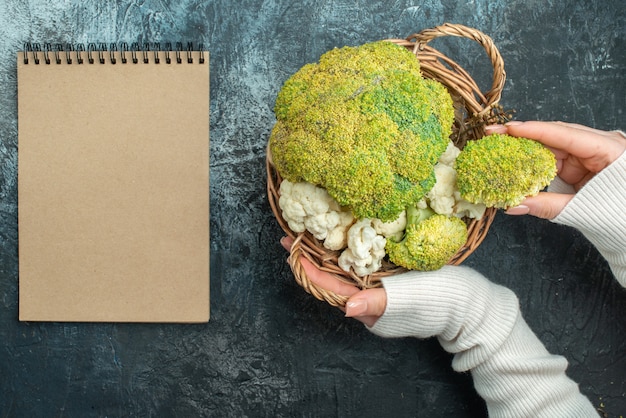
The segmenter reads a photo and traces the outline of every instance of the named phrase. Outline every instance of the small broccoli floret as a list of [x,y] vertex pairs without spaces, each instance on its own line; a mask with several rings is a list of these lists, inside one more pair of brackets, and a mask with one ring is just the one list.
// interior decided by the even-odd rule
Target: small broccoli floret
[[506,208],[518,205],[525,197],[536,195],[552,181],[556,175],[557,171],[555,158],[552,152],[538,142],[528,139],[499,134],[494,134],[468,143],[456,159],[457,183],[459,191],[463,199],[473,203],[484,203],[487,207]]
[[448,145],[454,114],[451,97],[444,86],[421,76],[419,63],[413,54],[404,48],[390,42],[380,41],[359,46],[334,49],[321,56],[319,63],[306,65],[287,80],[277,96],[275,111],[277,121],[270,136],[270,149],[274,165],[283,178],[293,182],[305,181],[323,187],[342,206],[348,207],[358,219],[373,218],[389,221],[396,219],[405,207],[417,203],[435,184],[434,166]]
[[404,238],[399,242],[387,238],[386,251],[391,262],[411,270],[429,271],[438,269],[445,265],[467,241],[468,235],[466,224],[460,218],[436,214],[430,209],[419,209],[415,206],[407,208],[407,225]]

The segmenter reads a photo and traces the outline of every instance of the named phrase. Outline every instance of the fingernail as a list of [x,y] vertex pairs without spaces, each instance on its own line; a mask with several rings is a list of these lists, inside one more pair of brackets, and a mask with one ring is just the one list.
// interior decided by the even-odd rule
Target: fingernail
[[499,129],[503,128],[502,127],[502,125],[497,125],[497,124],[495,125],[489,125],[485,126],[485,130],[487,131],[491,131]]
[[506,210],[505,213],[509,215],[524,215],[529,213],[530,209],[528,206],[524,205],[520,205],[518,206],[512,207]]
[[367,301],[361,299],[347,302],[346,306],[346,310],[345,317],[355,317],[359,316],[363,314],[367,311]]
[[521,121],[510,121],[505,123],[505,126],[515,126],[523,124],[523,122]]

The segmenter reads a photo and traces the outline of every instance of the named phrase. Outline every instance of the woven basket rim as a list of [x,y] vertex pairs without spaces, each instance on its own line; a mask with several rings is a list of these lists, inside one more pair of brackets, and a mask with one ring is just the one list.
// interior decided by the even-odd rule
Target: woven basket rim
[[[457,147],[462,148],[468,140],[477,139],[485,135],[484,125],[494,122],[492,111],[498,104],[503,90],[506,77],[503,60],[492,39],[477,29],[457,24],[446,23],[436,27],[423,30],[404,39],[385,39],[411,51],[419,61],[423,77],[437,80],[447,87],[454,101],[457,114],[451,138]],[[381,270],[364,277],[359,277],[351,271],[347,273],[339,267],[337,261],[340,251],[331,251],[327,249],[307,231],[300,233],[293,232],[283,218],[281,209],[278,205],[280,183],[282,179],[273,165],[268,143],[266,158],[267,184],[267,194],[271,209],[281,228],[293,241],[288,260],[296,282],[306,291],[318,299],[339,307],[345,306],[348,297],[319,287],[308,278],[301,261],[303,257],[319,269],[330,273],[339,280],[362,289],[381,287],[381,278],[407,271],[384,260]],[[494,70],[491,89],[483,93],[469,74],[457,63],[437,50],[428,45],[431,40],[447,36],[451,36],[471,39],[483,46]],[[467,220],[468,228],[468,240],[447,264],[456,265],[461,263],[475,251],[484,239],[495,217],[496,209],[488,207],[482,218]]]

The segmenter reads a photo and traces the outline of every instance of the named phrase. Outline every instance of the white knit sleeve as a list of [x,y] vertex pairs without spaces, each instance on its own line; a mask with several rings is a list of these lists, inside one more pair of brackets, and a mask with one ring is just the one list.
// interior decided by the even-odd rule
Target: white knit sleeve
[[570,202],[552,222],[571,226],[579,230],[597,248],[600,253],[608,262],[616,278],[622,286],[626,287],[626,151],[614,162],[592,178],[583,188],[578,191]]
[[547,191],[549,192],[565,194],[575,194],[575,190],[573,186],[567,183],[558,176],[549,184]]
[[444,349],[454,355],[452,366],[456,371],[471,371],[477,392],[485,399],[490,417],[593,417],[595,411],[589,400],[580,393],[576,384],[565,375],[567,362],[563,357],[550,355],[522,318],[517,298],[511,290],[493,283],[472,269],[455,266],[446,266],[436,272],[411,272],[382,279],[387,295],[387,306],[385,312],[370,330],[375,334],[386,337],[409,337],[426,338],[436,336]]

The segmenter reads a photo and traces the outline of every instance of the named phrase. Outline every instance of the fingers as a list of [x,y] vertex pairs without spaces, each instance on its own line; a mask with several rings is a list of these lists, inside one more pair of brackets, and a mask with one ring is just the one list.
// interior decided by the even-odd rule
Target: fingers
[[568,154],[581,159],[589,160],[588,169],[595,172],[600,171],[618,158],[626,149],[626,139],[617,131],[604,131],[577,124],[557,122],[530,121],[526,122],[514,121],[506,124],[489,126],[485,128],[487,133],[504,133],[514,136],[524,137],[537,140],[554,151],[557,159],[565,158]]
[[309,280],[317,286],[342,296],[347,296],[349,297],[359,292],[358,288],[342,281],[332,274],[319,269],[304,257],[301,257],[300,261]]
[[551,122],[529,121],[531,122],[511,123],[506,125],[508,133],[514,136],[524,137],[536,140],[549,147],[564,150],[573,155],[583,158],[589,158],[602,152],[602,147],[605,137],[598,132],[589,128],[584,129],[578,125],[555,122]]
[[[385,310],[386,304],[386,292],[382,289],[373,289],[361,290],[355,286],[351,285],[340,280],[332,274],[319,269],[306,258],[301,257],[300,262],[308,278],[312,283],[321,288],[339,295],[350,297],[344,309],[347,317],[352,317],[371,327],[375,323]],[[280,241],[281,245],[289,252],[293,243],[293,239],[289,237],[283,237]]]
[[291,247],[293,243],[293,239],[291,237],[287,236],[284,237],[280,239],[280,241],[281,244],[285,250],[290,251]]
[[529,214],[541,218],[550,220],[556,217],[571,200],[575,195],[543,192],[535,196],[526,198],[520,205],[509,209],[505,213],[512,215],[522,215]]
[[487,135],[496,134],[506,134],[508,133],[507,126],[505,125],[489,125],[484,127]]
[[[342,296],[351,296],[360,291],[358,288],[342,281],[332,274],[319,269],[304,257],[300,257],[300,262],[308,278],[311,282],[319,287]],[[287,236],[280,239],[280,244],[289,252],[293,243],[293,238]]]

